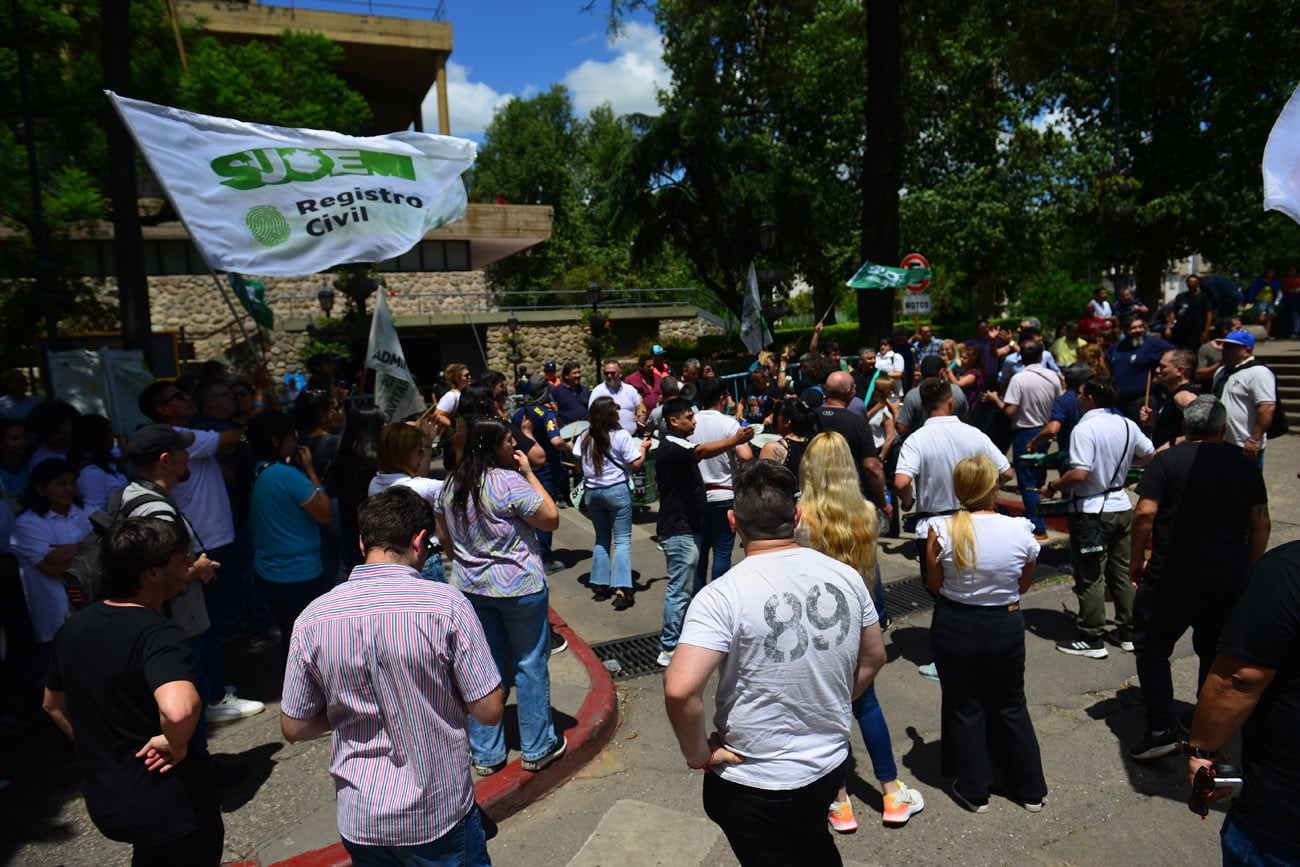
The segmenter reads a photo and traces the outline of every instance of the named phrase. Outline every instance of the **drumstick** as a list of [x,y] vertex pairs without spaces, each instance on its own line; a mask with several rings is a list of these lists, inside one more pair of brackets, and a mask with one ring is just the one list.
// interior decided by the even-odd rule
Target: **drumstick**
[[1149,408],[1149,402],[1152,378],[1152,372],[1148,371],[1144,401],[1144,408]]

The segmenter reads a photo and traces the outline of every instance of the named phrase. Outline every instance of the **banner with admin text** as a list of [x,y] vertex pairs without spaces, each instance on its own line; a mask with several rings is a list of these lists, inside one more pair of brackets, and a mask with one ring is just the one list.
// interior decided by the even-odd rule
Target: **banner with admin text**
[[382,261],[408,252],[427,232],[463,217],[468,198],[460,175],[474,163],[477,145],[467,140],[412,131],[373,137],[350,137],[330,131],[276,127],[193,113],[124,97],[105,90],[179,214],[195,244],[211,269],[268,276],[309,275],[343,263]]

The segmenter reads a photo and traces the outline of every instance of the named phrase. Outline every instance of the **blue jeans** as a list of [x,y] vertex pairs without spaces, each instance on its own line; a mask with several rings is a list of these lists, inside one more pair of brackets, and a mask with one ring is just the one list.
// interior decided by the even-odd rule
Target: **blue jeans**
[[678,644],[687,608],[691,600],[693,583],[700,554],[701,536],[683,535],[666,536],[659,541],[667,559],[668,581],[663,610],[663,623],[660,642],[661,649],[672,652]]
[[[545,587],[537,593],[518,597],[492,597],[474,594],[465,594],[477,613],[507,694],[512,684],[516,687],[521,750],[526,760],[539,759],[551,752],[558,742],[551,714],[549,672],[550,640],[548,622],[548,591]],[[475,763],[484,766],[498,765],[507,759],[503,725],[485,726],[470,717],[469,724],[471,752]]]
[[443,562],[440,553],[433,551],[429,556],[421,572],[422,577],[440,583],[448,583]]
[[1019,491],[1025,510],[1024,515],[1032,524],[1035,533],[1041,535],[1046,534],[1045,522],[1038,514],[1038,507],[1040,496],[1037,489],[1041,487],[1045,478],[1045,471],[1038,468],[1022,467],[1019,462],[1019,458],[1028,451],[1026,445],[1043,429],[1039,427],[1020,429],[1015,430],[1012,448],[1013,460]]
[[1220,831],[1222,860],[1223,867],[1281,867],[1296,864],[1296,853],[1282,849],[1269,842],[1253,837],[1233,820],[1232,812],[1228,812]]
[[734,505],[733,499],[719,502],[709,502],[701,530],[702,541],[699,558],[697,563],[693,590],[696,594],[705,586],[708,573],[708,553],[711,549],[713,558],[711,580],[717,580],[730,569],[735,536],[728,523],[727,513]]
[[207,550],[209,558],[220,563],[214,579],[203,586],[205,603],[212,629],[221,637],[230,634],[239,624],[239,599],[241,588],[240,556],[236,545],[233,543]]
[[[612,587],[616,589],[628,589],[632,588],[631,559],[632,498],[630,489],[623,483],[612,487],[586,490],[586,506],[595,531],[595,540],[589,584],[594,587]],[[613,548],[611,575],[611,537]]]
[[449,867],[478,867],[492,864],[487,852],[485,834],[481,822],[479,809],[476,804],[464,818],[442,837],[427,843],[410,846],[383,846],[358,844],[346,839],[342,841],[355,867]]
[[[874,689],[874,684],[870,684],[864,694],[852,702],[851,708],[858,725],[869,754],[877,781],[881,783],[891,782],[899,778],[893,754],[890,733]],[[846,781],[848,773],[846,764],[845,777]]]

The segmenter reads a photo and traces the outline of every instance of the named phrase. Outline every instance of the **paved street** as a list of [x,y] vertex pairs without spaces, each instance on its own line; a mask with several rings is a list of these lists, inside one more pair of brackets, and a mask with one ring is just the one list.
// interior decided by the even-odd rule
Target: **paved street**
[[[1074,600],[1065,577],[1044,581],[1024,597],[1028,637],[1027,693],[1041,746],[1049,790],[1045,811],[1035,815],[995,796],[986,815],[967,814],[946,793],[938,773],[939,686],[918,676],[915,665],[928,661],[928,612],[899,619],[885,637],[890,660],[876,682],[902,776],[923,793],[928,806],[903,829],[889,830],[879,824],[880,801],[859,734],[853,734],[856,767],[850,790],[861,827],[858,833],[837,838],[845,860],[856,864],[925,863],[956,859],[968,864],[1218,863],[1218,815],[1203,822],[1188,811],[1180,759],[1138,765],[1127,760],[1124,747],[1143,726],[1132,656],[1112,647],[1108,660],[1070,658],[1053,650],[1053,641],[1071,634]],[[734,863],[727,845],[700,807],[700,775],[685,768],[664,713],[658,674],[617,683],[621,724],[608,748],[573,780],[504,822],[488,849],[499,865],[722,865]],[[261,715],[215,729],[211,746],[218,755],[236,755],[252,768],[248,780],[222,791],[227,826],[227,859],[270,863],[337,842],[327,739],[291,746],[280,740],[274,702]],[[90,825],[81,802],[70,748],[50,725],[43,723],[0,739],[0,777],[12,782],[0,795],[0,862],[29,865],[105,865],[129,863],[129,847],[104,840]],[[652,513],[640,514],[634,529],[633,558],[639,590],[636,605],[624,613],[592,600],[584,585],[593,537],[588,521],[575,509],[564,510],[555,546],[571,567],[551,578],[552,607],[590,644],[658,631],[665,580],[664,562],[652,539]],[[1300,436],[1292,435],[1270,445],[1266,461],[1274,527],[1270,547],[1300,538]],[[247,696],[273,700],[278,692],[269,672],[274,653],[245,654],[232,647],[227,676]],[[582,703],[588,680],[571,652],[553,657],[554,703],[562,727]],[[1183,639],[1174,664],[1176,696],[1190,708],[1196,671],[1188,639]],[[914,569],[897,540],[887,540],[884,558],[886,581],[912,576]],[[1053,533],[1052,546],[1063,546],[1065,536]],[[1043,559],[1062,560],[1059,551]]]

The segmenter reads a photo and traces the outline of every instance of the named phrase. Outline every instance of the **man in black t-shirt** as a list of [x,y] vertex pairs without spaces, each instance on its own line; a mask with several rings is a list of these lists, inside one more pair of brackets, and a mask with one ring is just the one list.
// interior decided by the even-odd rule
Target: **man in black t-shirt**
[[1220,836],[1224,863],[1300,863],[1300,797],[1300,742],[1295,735],[1300,726],[1300,542],[1279,546],[1261,557],[1249,575],[1220,637],[1216,658],[1200,694],[1190,735],[1184,746],[1190,782],[1201,768],[1213,766],[1219,759],[1217,754],[1237,728],[1242,728],[1242,763],[1244,782],[1240,797],[1228,811]]
[[56,634],[44,701],[45,709],[69,738],[74,738],[88,813],[105,837],[134,844],[133,865],[219,865],[223,848],[224,830],[206,751],[191,742],[204,705],[195,686],[189,643],[182,628],[159,614],[165,602],[183,593],[188,579],[190,538],[184,523],[149,517],[130,517],[115,526],[101,543],[104,600],[73,615]]
[[656,662],[666,668],[675,650],[689,603],[703,538],[701,533],[708,509],[704,484],[699,468],[699,461],[722,454],[753,439],[753,427],[742,427],[729,437],[700,444],[689,441],[696,428],[694,408],[688,400],[673,397],[663,405],[663,419],[669,433],[661,441],[656,453],[655,470],[659,496],[659,506],[656,533],[666,557],[669,583],[665,595],[660,653]]
[[1213,300],[1200,290],[1200,284],[1198,275],[1190,275],[1186,280],[1187,291],[1177,295],[1172,303],[1173,322],[1168,339],[1177,346],[1195,351],[1209,338],[1215,307]]
[[[1213,661],[1221,629],[1231,611],[1239,580],[1266,550],[1270,529],[1266,487],[1259,467],[1222,441],[1226,418],[1225,407],[1211,396],[1200,396],[1183,409],[1183,424],[1189,441],[1157,454],[1137,486],[1139,501],[1134,513],[1131,540],[1130,577],[1138,586],[1134,602],[1134,640],[1137,670],[1146,707],[1147,732],[1129,751],[1134,760],[1156,759],[1177,752],[1169,659],[1176,644],[1189,627],[1193,629],[1193,646],[1200,660],[1198,686],[1203,683]],[[1143,565],[1144,548],[1154,529],[1151,560]]]
[[883,467],[879,458],[869,425],[865,419],[848,411],[847,406],[854,396],[855,388],[852,376],[844,372],[834,372],[827,378],[825,388],[825,402],[814,413],[820,430],[837,432],[845,437],[859,475],[860,485],[863,496],[877,505],[888,517],[893,511],[885,499]]
[[784,390],[772,385],[767,370],[758,366],[750,375],[750,384],[743,407],[744,420],[752,424],[768,424],[776,403],[784,397]]

